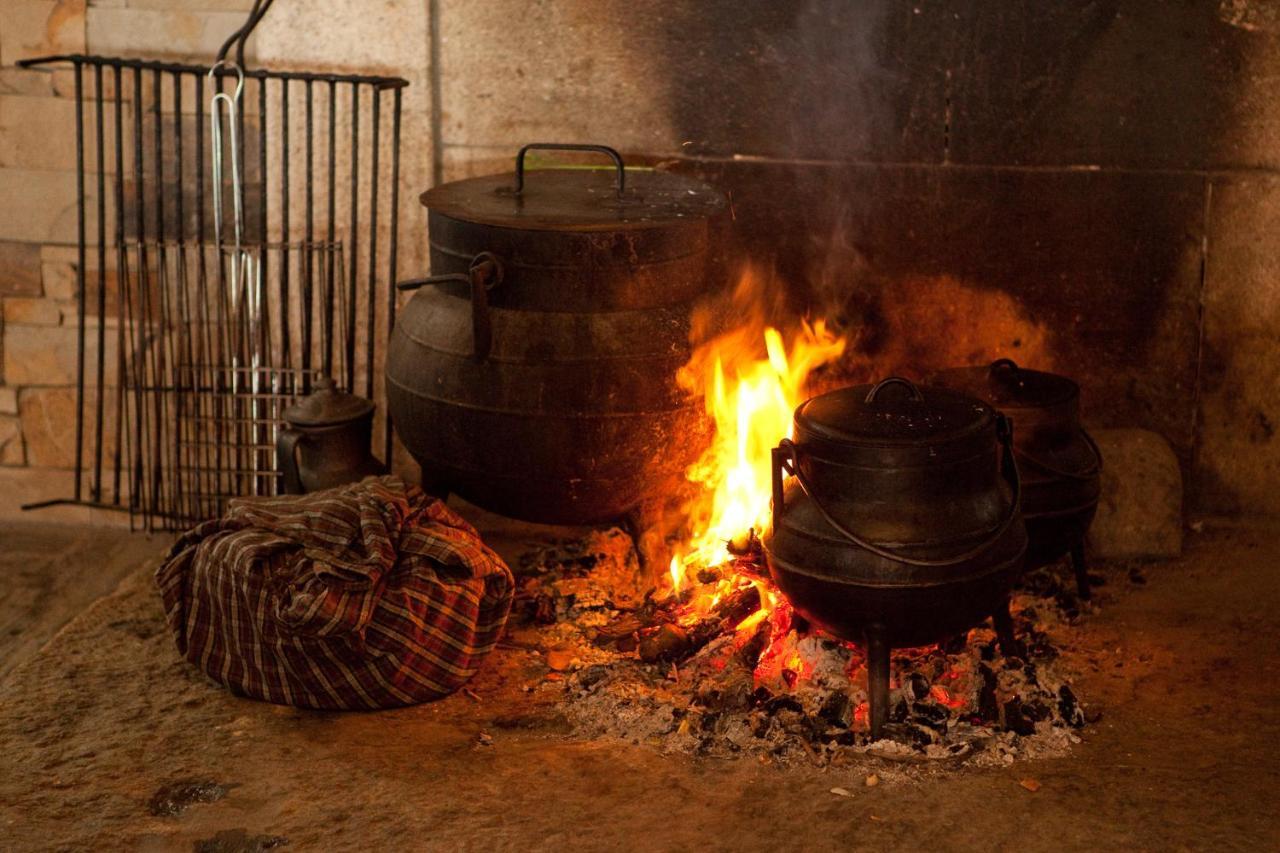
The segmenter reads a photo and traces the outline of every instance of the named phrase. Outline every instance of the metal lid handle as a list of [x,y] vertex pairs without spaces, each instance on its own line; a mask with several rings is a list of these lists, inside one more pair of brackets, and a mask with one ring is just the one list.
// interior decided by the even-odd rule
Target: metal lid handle
[[1020,369],[1018,365],[1012,359],[1006,358],[1001,358],[992,362],[989,367],[989,370],[994,373],[998,369],[1006,369],[1012,371],[1016,371]]
[[919,388],[912,382],[902,377],[892,376],[881,381],[875,385],[867,395],[865,399],[865,403],[871,403],[876,401],[881,391],[886,387],[892,385],[900,385],[909,389],[911,398],[916,401],[923,401],[924,397]]
[[614,149],[608,146],[592,144],[536,143],[530,143],[520,148],[516,158],[514,195],[522,194],[524,183],[524,161],[526,153],[530,150],[548,150],[593,152],[605,154],[611,158],[616,168],[616,194],[619,199],[623,198],[625,190],[625,168],[621,155]]

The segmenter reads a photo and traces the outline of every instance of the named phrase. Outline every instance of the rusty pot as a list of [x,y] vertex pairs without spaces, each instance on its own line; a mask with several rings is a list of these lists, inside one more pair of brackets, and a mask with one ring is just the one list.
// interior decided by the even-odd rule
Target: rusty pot
[[1004,648],[1014,646],[1007,599],[1022,563],[1028,540],[1019,511],[1020,490],[1008,421],[985,403],[949,390],[922,386],[894,377],[873,386],[845,388],[813,398],[795,410],[794,441],[784,440],[774,452],[773,527],[763,541],[771,576],[798,612],[838,637],[866,644],[871,685],[871,727],[877,737],[888,715],[889,648],[942,641],[993,616]]
[[982,399],[1009,417],[1016,426],[1015,454],[1023,482],[1022,508],[1029,540],[1026,569],[1049,564],[1070,554],[1081,599],[1090,597],[1083,541],[1095,514],[1100,494],[1101,452],[1079,422],[1080,387],[1072,380],[1057,374],[1021,368],[1010,359],[1000,359],[985,367],[956,368],[938,373],[934,382]]
[[[386,374],[389,407],[401,439],[423,469],[424,484],[437,493],[454,492],[476,504],[508,516],[536,522],[587,523],[616,520],[643,503],[661,498],[701,449],[706,428],[702,406],[676,385],[675,374],[689,357],[690,305],[718,283],[718,267],[713,261],[714,221],[726,204],[719,192],[688,178],[656,171],[627,172],[618,153],[604,146],[532,145],[519,149],[514,173],[453,182],[425,192],[420,199],[429,209],[432,277],[404,284],[417,291],[397,319],[389,347]],[[545,170],[525,176],[525,152],[545,148],[605,153],[614,163],[611,170]]]

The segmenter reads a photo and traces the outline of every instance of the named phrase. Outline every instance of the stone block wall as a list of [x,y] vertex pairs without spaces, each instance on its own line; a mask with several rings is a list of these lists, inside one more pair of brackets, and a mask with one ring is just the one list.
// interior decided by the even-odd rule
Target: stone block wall
[[[18,517],[22,503],[70,497],[74,486],[77,350],[77,231],[74,75],[69,66],[22,69],[16,63],[32,57],[77,53],[209,62],[228,34],[242,26],[253,0],[7,0],[0,21],[0,517]],[[280,0],[264,20],[247,46],[248,64],[285,68],[403,76],[412,84],[403,92],[401,198],[408,201],[430,181],[431,147],[428,10],[423,0],[333,0],[320,4]],[[407,202],[401,212],[400,262],[407,276],[420,271],[425,217]],[[61,505],[24,518],[109,524],[127,523],[127,515]],[[114,393],[115,336],[105,337],[106,393]],[[108,271],[106,324],[114,324],[115,272]],[[87,191],[94,192],[93,142],[86,140]],[[114,414],[108,405],[104,425],[107,447],[113,443]],[[96,248],[89,248],[86,274],[96,282]],[[86,355],[86,376],[93,377],[97,351],[91,346]],[[184,91],[184,113],[206,108]],[[96,230],[91,205],[87,232],[92,244]],[[96,329],[96,306],[91,304],[85,321]],[[86,458],[93,453],[91,434],[83,438]],[[388,236],[384,222],[380,238],[385,247]],[[108,113],[107,139],[114,130]],[[126,162],[126,183],[133,166]]]
[[[1056,4],[975,0],[802,0],[791,4],[752,0],[338,0],[320,4],[278,0],[250,45],[253,62],[407,76],[401,190],[402,275],[425,273],[425,218],[415,196],[432,183],[507,169],[518,145],[533,141],[604,142],[643,162],[663,162],[721,185],[733,197],[737,256],[774,271],[798,313],[820,311],[843,320],[853,339],[853,372],[923,372],[944,363],[1006,355],[1071,373],[1083,383],[1089,424],[1158,430],[1177,450],[1193,507],[1209,511],[1280,513],[1280,244],[1268,237],[1280,224],[1280,113],[1269,84],[1280,66],[1280,19],[1262,0],[1072,0]],[[26,71],[13,66],[22,56],[77,51],[207,59],[253,4],[243,0],[8,0],[0,32],[0,287],[4,321],[0,360],[0,516],[24,501],[69,494],[67,392],[74,380],[75,206],[72,81],[66,71]]]

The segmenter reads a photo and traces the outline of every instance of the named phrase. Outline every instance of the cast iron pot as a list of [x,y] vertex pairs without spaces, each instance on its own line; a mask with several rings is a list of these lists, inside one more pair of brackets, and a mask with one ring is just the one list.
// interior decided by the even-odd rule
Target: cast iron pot
[[1099,498],[1102,457],[1097,446],[1079,422],[1080,389],[1076,383],[1061,375],[1022,368],[1010,359],[999,359],[987,367],[956,368],[939,373],[934,380],[939,384],[982,399],[1010,418],[1017,428],[1014,449],[1023,484],[1022,510],[1029,540],[1026,569],[1047,565],[1070,553],[1081,599],[1091,597],[1084,554],[1084,539],[1095,514]]
[[993,617],[1005,652],[1014,647],[1007,600],[1026,552],[1027,536],[1019,511],[1020,490],[1008,420],[979,400],[944,389],[920,386],[894,376],[875,385],[846,388],[818,396],[799,406],[794,417],[794,441],[784,440],[774,452],[773,527],[763,540],[771,576],[798,612],[831,633],[867,646],[873,736],[879,737],[888,713],[889,648],[937,643]]
[[[511,517],[547,523],[592,523],[615,520],[644,503],[661,499],[699,452],[707,426],[702,405],[677,386],[675,373],[690,357],[689,324],[691,303],[717,284],[712,222],[725,206],[721,194],[687,177],[654,171],[626,172],[619,153],[603,146],[535,144],[520,148],[513,173],[455,182],[425,192],[420,199],[429,209],[431,278],[402,284],[402,289],[419,288],[397,319],[386,356],[388,406],[402,441],[423,468],[424,485],[436,493],[455,492],[473,503]],[[545,170],[525,176],[524,154],[535,147],[603,152],[613,160],[613,170]]]

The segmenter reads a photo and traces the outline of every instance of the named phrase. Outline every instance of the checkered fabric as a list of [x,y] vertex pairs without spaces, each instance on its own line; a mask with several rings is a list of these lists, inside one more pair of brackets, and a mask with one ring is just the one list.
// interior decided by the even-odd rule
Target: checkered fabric
[[156,573],[169,625],[185,658],[232,692],[282,704],[321,709],[374,709],[407,705],[447,695],[470,679],[502,633],[512,600],[513,578],[505,563],[483,543],[475,530],[442,503],[394,477],[367,477],[363,482],[309,495],[235,500],[223,518],[202,523],[179,538]]

